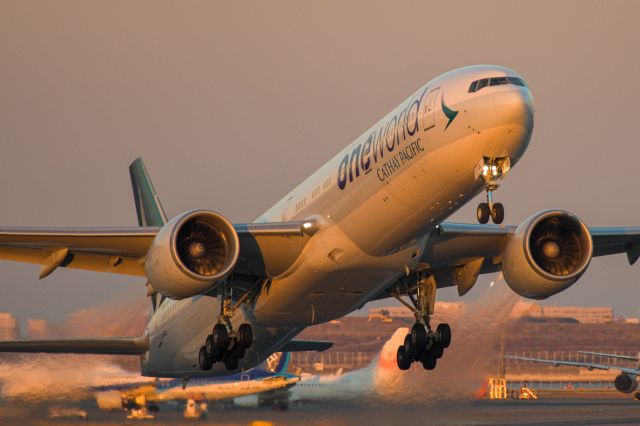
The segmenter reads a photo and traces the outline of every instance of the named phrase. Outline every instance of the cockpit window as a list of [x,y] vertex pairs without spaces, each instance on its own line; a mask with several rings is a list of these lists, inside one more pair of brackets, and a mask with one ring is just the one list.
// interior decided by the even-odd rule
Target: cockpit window
[[508,83],[520,86],[525,86],[524,82],[521,78],[513,77],[507,77]]
[[483,80],[478,80],[477,88],[476,91],[477,91],[487,86],[488,84],[489,79],[481,79]]
[[526,86],[524,82],[521,78],[513,77],[495,77],[493,78],[488,78],[477,80],[471,83],[469,89],[469,93],[474,93],[487,86],[503,85],[510,84],[521,86]]

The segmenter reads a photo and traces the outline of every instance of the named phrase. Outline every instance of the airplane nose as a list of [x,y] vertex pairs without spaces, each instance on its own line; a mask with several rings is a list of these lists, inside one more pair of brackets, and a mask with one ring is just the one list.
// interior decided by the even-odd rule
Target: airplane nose
[[496,113],[501,121],[505,124],[520,124],[527,128],[531,128],[533,124],[534,107],[531,92],[526,88],[516,88],[509,90],[501,91],[494,94],[494,106]]

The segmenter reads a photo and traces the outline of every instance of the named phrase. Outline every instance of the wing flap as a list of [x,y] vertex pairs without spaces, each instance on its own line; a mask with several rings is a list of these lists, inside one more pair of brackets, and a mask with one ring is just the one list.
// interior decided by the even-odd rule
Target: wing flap
[[126,355],[142,355],[149,349],[149,341],[147,336],[136,338],[110,339],[66,339],[7,341],[0,341],[0,352],[29,353],[87,354]]

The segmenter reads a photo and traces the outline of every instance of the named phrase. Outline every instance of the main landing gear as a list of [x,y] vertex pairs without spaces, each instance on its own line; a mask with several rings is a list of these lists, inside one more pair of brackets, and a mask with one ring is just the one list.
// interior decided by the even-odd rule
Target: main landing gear
[[504,206],[500,203],[493,203],[492,193],[498,189],[499,185],[498,180],[504,176],[510,168],[509,157],[483,157],[483,160],[478,164],[477,171],[477,176],[482,176],[484,182],[487,202],[479,204],[477,208],[477,218],[479,223],[484,224],[488,223],[490,217],[495,224],[501,224],[504,219]]
[[434,312],[436,285],[435,278],[431,274],[422,273],[417,275],[416,290],[417,298],[413,296],[412,287],[405,286],[405,293],[411,300],[413,307],[400,297],[400,292],[396,293],[394,297],[414,312],[416,321],[409,334],[405,337],[404,344],[398,347],[397,354],[397,365],[402,370],[408,370],[413,362],[420,362],[425,370],[433,370],[436,366],[437,362],[443,355],[444,351],[451,344],[451,330],[449,325],[445,323],[439,324],[435,332],[430,327],[430,317]]
[[251,347],[253,340],[253,331],[251,325],[247,324],[242,324],[238,327],[237,331],[233,329],[230,319],[235,311],[246,300],[246,294],[232,307],[231,302],[225,288],[222,288],[222,295],[221,312],[219,316],[218,321],[214,326],[211,334],[207,336],[204,346],[201,347],[199,353],[199,365],[202,370],[210,370],[215,362],[222,362],[227,370],[235,370],[238,368],[240,359],[244,357],[245,351]]

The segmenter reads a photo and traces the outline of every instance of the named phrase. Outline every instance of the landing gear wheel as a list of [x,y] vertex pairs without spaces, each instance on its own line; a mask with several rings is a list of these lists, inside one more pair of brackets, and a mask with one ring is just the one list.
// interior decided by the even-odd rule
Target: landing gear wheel
[[221,349],[225,349],[228,344],[228,330],[224,324],[219,323],[214,326],[213,331],[213,342],[216,348]]
[[243,348],[247,349],[251,347],[253,339],[253,335],[252,328],[249,324],[241,324],[238,330],[239,343]]
[[215,344],[213,339],[213,335],[208,335],[205,342],[205,346],[208,356],[212,359],[213,355],[217,348]]
[[500,224],[503,222],[504,218],[504,206],[500,203],[495,203],[493,206],[493,210],[491,211],[491,215],[492,219],[495,224]]
[[416,352],[421,352],[425,348],[427,341],[427,333],[425,328],[421,323],[417,323],[412,326],[411,332],[411,343],[413,347]]
[[442,358],[444,352],[444,348],[441,346],[437,344],[436,345],[432,347],[430,352],[431,352],[436,359],[438,359]]
[[407,334],[405,337],[404,342],[404,348],[405,352],[410,359],[415,359],[417,350],[414,347],[412,341],[411,334]]
[[477,219],[479,223],[484,224],[488,223],[489,217],[491,216],[491,212],[487,203],[480,203],[477,208]]
[[404,346],[399,346],[397,353],[397,363],[400,370],[407,370],[410,368],[412,361],[411,357],[406,353],[405,348]]
[[438,338],[439,344],[443,349],[448,348],[451,342],[451,330],[449,325],[445,323],[440,323],[436,330],[436,334]]
[[431,351],[429,351],[424,354],[421,359],[422,364],[424,369],[427,370],[431,370],[435,369],[437,363],[437,359]]
[[199,365],[202,370],[210,370],[212,367],[213,363],[211,359],[208,355],[207,350],[205,346],[202,346],[199,351],[198,362],[199,360]]
[[236,342],[231,352],[231,356],[239,360],[243,358],[245,354],[245,347],[238,342]]
[[223,361],[226,369],[229,370],[235,370],[238,368],[239,364],[239,359],[235,357],[231,354],[228,354]]

